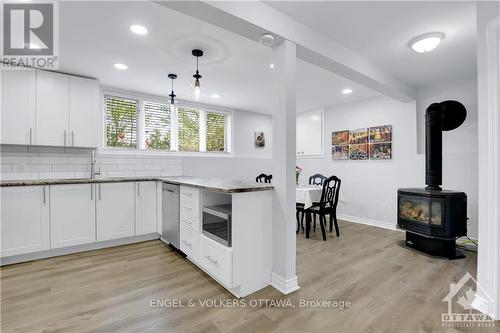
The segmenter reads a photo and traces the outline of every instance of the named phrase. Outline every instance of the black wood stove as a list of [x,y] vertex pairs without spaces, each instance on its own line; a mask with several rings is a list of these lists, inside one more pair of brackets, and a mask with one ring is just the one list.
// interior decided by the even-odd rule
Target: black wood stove
[[464,192],[441,190],[442,178],[442,131],[450,131],[460,126],[466,118],[466,109],[462,104],[456,101],[445,101],[440,103],[433,103],[426,109],[426,188],[406,188],[398,190],[398,226],[406,231],[406,246],[420,251],[430,255],[456,259],[465,257],[456,247],[456,239],[467,235],[467,198]]

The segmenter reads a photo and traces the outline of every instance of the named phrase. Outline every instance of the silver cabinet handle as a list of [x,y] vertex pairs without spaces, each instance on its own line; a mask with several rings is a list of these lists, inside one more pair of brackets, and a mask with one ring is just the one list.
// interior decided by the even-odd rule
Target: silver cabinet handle
[[72,146],[74,146],[74,132],[73,130],[71,134],[72,138]]
[[29,144],[32,145],[32,128],[30,128],[29,137]]
[[65,129],[64,132],[64,146],[66,146],[66,134],[67,134]]
[[210,256],[205,256],[205,258],[206,258],[213,263],[216,264],[218,263],[218,261]]
[[139,198],[140,195],[140,184],[138,181],[137,186],[137,194]]
[[46,202],[46,192],[45,194],[46,190],[44,185],[43,187],[43,204],[47,203]]
[[101,200],[101,184],[98,185],[99,195],[99,200]]
[[93,201],[93,195],[94,189],[93,191],[94,185],[92,184],[90,184],[91,190],[91,201]]

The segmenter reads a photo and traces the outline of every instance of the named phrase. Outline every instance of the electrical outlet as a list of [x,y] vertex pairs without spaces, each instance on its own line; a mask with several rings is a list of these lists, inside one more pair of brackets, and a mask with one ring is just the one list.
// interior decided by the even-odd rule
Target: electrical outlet
[[467,226],[470,226],[472,224],[472,220],[469,218],[467,218]]

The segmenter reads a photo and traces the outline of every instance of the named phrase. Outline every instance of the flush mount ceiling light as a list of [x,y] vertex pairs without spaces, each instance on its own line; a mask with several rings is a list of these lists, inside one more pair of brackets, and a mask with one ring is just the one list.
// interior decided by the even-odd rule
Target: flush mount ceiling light
[[265,33],[260,36],[259,41],[263,46],[269,47],[273,47],[275,38],[273,35],[268,33]]
[[198,101],[201,94],[200,82],[199,79],[203,77],[199,74],[198,66],[199,64],[199,57],[203,56],[203,51],[199,49],[193,49],[192,51],[192,55],[196,57],[196,73],[192,76],[195,78],[195,82],[194,95],[196,101]]
[[148,32],[147,28],[143,27],[145,26],[137,25],[131,25],[130,28],[130,30],[134,33],[138,35],[146,35]]
[[275,66],[272,62],[269,66],[270,69],[274,69],[275,67]]
[[175,107],[175,98],[176,96],[174,92],[174,80],[177,79],[177,75],[175,74],[168,74],[168,78],[172,80],[171,87],[171,93],[169,94],[170,100],[170,106],[171,112]]
[[354,91],[352,90],[353,89],[347,88],[342,90],[342,94],[347,95],[352,93]]
[[441,41],[445,37],[444,33],[438,32],[430,32],[432,33],[427,33],[416,37],[409,42],[409,46],[417,53],[425,53],[429,52],[433,50],[438,46]]
[[124,70],[128,69],[128,66],[124,64],[120,63],[116,63],[115,65],[114,63],[114,67],[117,69]]

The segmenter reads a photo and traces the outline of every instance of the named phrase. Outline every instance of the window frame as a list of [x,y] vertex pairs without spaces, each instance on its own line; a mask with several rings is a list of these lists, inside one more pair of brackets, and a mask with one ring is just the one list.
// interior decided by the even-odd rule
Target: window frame
[[[161,155],[180,156],[203,156],[234,157],[232,147],[234,147],[233,138],[234,110],[232,109],[177,99],[175,116],[171,114],[171,147],[177,148],[178,141],[177,140],[178,131],[177,122],[177,107],[182,107],[199,111],[200,127],[199,135],[200,145],[199,151],[159,150],[149,149],[145,148],[145,119],[144,102],[159,103],[169,105],[170,101],[165,97],[115,89],[107,87],[102,87],[100,97],[101,108],[100,137],[100,144],[97,152],[105,154],[144,155],[152,155],[157,156]],[[137,148],[106,146],[106,112],[105,97],[108,95],[119,98],[130,99],[134,99],[138,101],[137,131],[136,136],[137,144]],[[220,113],[226,116],[224,135],[225,135],[225,151],[221,152],[215,151],[206,151],[206,117],[201,116],[202,112]],[[205,122],[201,123],[203,117]],[[205,134],[202,139],[202,132]],[[202,124],[204,127],[203,132],[202,129]]]

